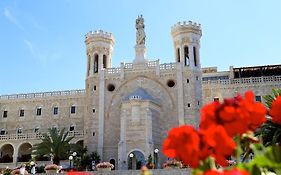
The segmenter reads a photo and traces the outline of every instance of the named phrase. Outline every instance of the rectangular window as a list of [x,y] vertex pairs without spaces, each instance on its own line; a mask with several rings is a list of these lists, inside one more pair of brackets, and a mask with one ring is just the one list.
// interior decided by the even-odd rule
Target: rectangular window
[[41,116],[42,112],[42,108],[37,108],[36,110],[36,114],[37,116]]
[[19,115],[21,117],[25,116],[24,115],[24,111],[25,110],[21,109]]
[[213,101],[219,101],[219,98],[218,97],[214,97]]
[[8,111],[3,111],[3,118],[7,118],[8,114]]
[[93,113],[97,112],[95,111],[97,110],[93,109]]
[[39,133],[39,127],[36,127],[34,130],[35,133]]
[[94,92],[96,89],[96,85],[94,85]]
[[58,107],[54,107],[53,110],[53,115],[57,115],[58,113]]
[[0,135],[5,135],[6,134],[5,129],[1,129],[1,131]]
[[18,134],[22,134],[22,128],[18,128],[17,132]]
[[261,100],[261,96],[255,96],[255,100],[258,102],[261,102],[262,98]]
[[75,114],[76,112],[76,107],[75,106],[71,106],[71,114]]
[[74,126],[70,126],[69,131],[74,131],[75,127]]

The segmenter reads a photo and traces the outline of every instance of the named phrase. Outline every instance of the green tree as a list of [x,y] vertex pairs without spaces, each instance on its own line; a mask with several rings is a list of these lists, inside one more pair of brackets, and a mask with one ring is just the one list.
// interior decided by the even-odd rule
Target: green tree
[[[279,124],[275,123],[273,123],[270,117],[269,117],[265,123],[256,131],[256,135],[260,137],[261,137],[263,144],[266,146],[278,144],[280,144],[281,136],[281,127]],[[270,109],[273,101],[279,96],[281,96],[281,89],[273,89],[271,95],[267,95],[263,97],[265,101],[265,103],[268,109]]]
[[38,144],[35,144],[33,149],[33,153],[36,157],[34,158],[43,156],[46,157],[53,157],[53,163],[55,164],[59,164],[59,161],[68,157],[70,148],[71,148],[71,144],[69,142],[75,137],[68,137],[68,132],[65,132],[65,129],[59,130],[55,128],[53,128],[48,130],[48,133],[43,134],[42,142]]

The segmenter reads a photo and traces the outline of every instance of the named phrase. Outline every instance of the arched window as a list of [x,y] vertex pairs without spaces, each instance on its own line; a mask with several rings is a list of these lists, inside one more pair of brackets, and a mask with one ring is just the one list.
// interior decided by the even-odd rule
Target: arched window
[[193,48],[194,62],[194,66],[197,66],[197,50],[195,46]]
[[177,62],[180,62],[180,48],[178,48],[177,51]]
[[105,55],[103,55],[103,68],[107,68],[107,56]]
[[185,66],[189,65],[189,50],[188,46],[185,46],[184,49],[184,56],[185,62]]
[[99,55],[95,54],[94,59],[94,73],[98,73],[98,56]]

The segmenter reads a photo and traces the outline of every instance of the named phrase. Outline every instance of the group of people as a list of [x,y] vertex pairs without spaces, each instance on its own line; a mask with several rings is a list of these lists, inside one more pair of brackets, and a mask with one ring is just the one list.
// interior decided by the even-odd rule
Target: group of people
[[[25,175],[29,173],[26,171],[26,165],[24,164],[22,164],[19,170],[19,174],[21,175]],[[36,164],[34,163],[29,164],[31,165],[31,174],[34,174],[32,175],[36,174]]]

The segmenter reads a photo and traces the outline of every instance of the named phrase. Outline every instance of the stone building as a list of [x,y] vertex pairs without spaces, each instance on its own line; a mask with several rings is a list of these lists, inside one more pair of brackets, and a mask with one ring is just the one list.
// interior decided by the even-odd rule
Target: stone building
[[5,95],[0,96],[0,152],[0,166],[15,165],[30,158],[31,154],[30,148],[36,143],[40,142],[43,133],[52,127],[69,129],[69,135],[75,136],[73,142],[87,146],[89,152],[97,151],[103,161],[110,161],[119,169],[135,169],[140,167],[150,155],[157,158],[156,163],[159,167],[166,159],[161,152],[162,141],[167,135],[167,131],[171,128],[179,125],[188,124],[198,126],[199,118],[199,110],[203,103],[210,102],[217,98],[221,100],[225,97],[230,97],[237,93],[252,89],[258,95],[257,100],[262,96],[270,93],[272,88],[281,88],[281,78],[280,65],[272,66],[269,74],[252,74],[255,76],[243,76],[256,69],[267,70],[268,66],[256,68],[235,68],[231,67],[230,71],[218,72],[216,68],[201,68],[200,61],[200,40],[202,33],[200,24],[190,22],[177,23],[171,29],[171,35],[173,39],[175,58],[173,63],[160,63],[160,60],[151,61],[146,57],[145,28],[143,16],[139,16],[136,21],[136,34],[135,57],[131,63],[121,63],[119,67],[112,68],[112,54],[115,42],[113,34],[99,30],[94,32],[90,32],[85,35],[87,61],[85,89],[79,90],[61,91],[25,94]]

